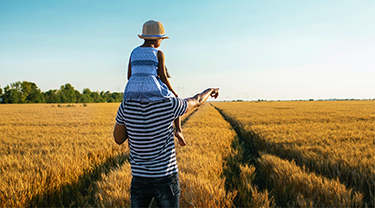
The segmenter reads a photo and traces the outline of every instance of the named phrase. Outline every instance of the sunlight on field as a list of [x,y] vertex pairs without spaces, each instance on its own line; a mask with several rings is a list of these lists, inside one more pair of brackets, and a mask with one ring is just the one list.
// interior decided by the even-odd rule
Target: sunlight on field
[[[0,179],[0,196],[1,206],[12,206],[43,205],[45,201],[54,201],[56,206],[60,206],[66,201],[69,194],[58,194],[63,189],[76,189],[82,186],[79,181],[84,173],[94,170],[96,165],[106,162],[110,157],[114,157],[122,151],[113,143],[112,132],[115,121],[116,112],[119,104],[116,104],[89,104],[86,108],[81,104],[73,104],[74,107],[61,106],[46,104],[4,105],[0,106],[1,115],[0,120]],[[49,207],[53,204],[44,204]]]
[[[130,207],[131,203],[130,202],[130,195],[131,177],[131,172],[130,163],[126,162],[121,168],[113,170],[110,174],[107,175],[103,174],[101,180],[96,183],[98,191],[95,195],[95,203],[94,207]],[[127,145],[126,143],[122,145]]]
[[[348,206],[355,207],[374,206],[375,163],[374,136],[374,101],[337,101],[335,102],[213,102],[183,117],[183,130],[187,143],[186,147],[176,146],[180,174],[181,190],[180,204],[184,207],[254,207],[297,206],[301,207],[318,206]],[[117,207],[130,205],[130,192],[131,172],[128,160],[129,150],[126,143],[120,146],[114,143],[112,134],[119,103],[108,104],[83,104],[30,104],[0,105],[0,199],[0,207],[59,207],[63,206],[88,207]]]
[[374,139],[375,134],[374,127],[374,101],[336,101],[334,102],[258,102],[214,103],[214,105],[244,130],[252,135],[255,148],[288,160],[295,160],[298,165],[306,167],[326,177],[339,180],[351,188],[364,194],[366,204],[374,206],[374,200],[375,173],[374,166],[375,162]]
[[183,131],[186,138],[187,145],[184,147],[177,146],[177,159],[180,173],[181,191],[180,205],[183,207],[231,207],[235,194],[230,192],[227,193],[224,186],[225,178],[223,178],[223,168],[224,160],[231,152],[230,146],[236,135],[229,125],[214,108],[207,104],[194,114],[190,118],[183,127]]
[[[317,175],[297,166],[294,161],[290,162],[286,160],[283,160],[278,157],[266,154],[261,154],[259,173],[264,175],[271,187],[275,190],[274,194],[281,204],[287,204],[291,206],[306,207],[361,207],[363,198],[363,195],[346,188],[339,180],[331,180],[323,176]],[[295,193],[297,195],[289,194],[291,193]]]

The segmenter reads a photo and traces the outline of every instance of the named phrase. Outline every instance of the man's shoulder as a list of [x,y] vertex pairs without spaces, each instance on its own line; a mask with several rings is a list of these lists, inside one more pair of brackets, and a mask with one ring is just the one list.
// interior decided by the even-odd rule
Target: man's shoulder
[[133,107],[138,108],[136,107],[142,108],[146,107],[147,108],[151,108],[163,107],[170,105],[168,106],[176,107],[183,106],[187,104],[187,101],[184,99],[173,97],[172,97],[160,101],[148,103],[147,102],[129,101],[123,101],[121,104],[122,107],[132,106]]
[[177,98],[173,97],[172,99],[171,97],[172,107],[175,114],[175,116],[181,116],[186,113],[187,107],[187,101],[185,99]]
[[128,108],[139,109],[137,108],[144,109],[163,108],[170,106],[179,101],[177,101],[170,99],[165,99],[163,100],[162,100],[154,102],[150,102],[132,101],[123,101],[123,103],[121,104],[123,108]]
[[174,104],[178,105],[182,105],[186,102],[188,102],[184,99],[176,97],[172,97],[170,100],[171,103]]

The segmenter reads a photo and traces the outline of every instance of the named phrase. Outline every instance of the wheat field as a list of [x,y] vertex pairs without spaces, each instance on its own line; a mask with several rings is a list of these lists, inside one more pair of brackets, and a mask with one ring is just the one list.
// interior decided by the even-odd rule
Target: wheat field
[[[181,190],[180,205],[184,207],[318,207],[324,206],[343,207],[357,207],[374,206],[374,136],[374,101],[353,101],[315,102],[212,102],[183,117],[183,130],[187,143],[186,147],[176,146],[180,174]],[[131,174],[128,160],[129,150],[126,143],[119,146],[113,142],[112,132],[119,103],[104,103],[100,104],[66,104],[62,105],[40,104],[0,104],[0,207],[59,207],[63,206],[86,207],[130,207],[130,186]]]
[[[334,101],[330,102],[324,101],[308,102],[243,102],[229,103],[223,102],[214,104],[233,125],[238,127],[245,139],[250,141],[252,148],[291,162],[291,167],[294,161],[299,167],[306,168],[306,173],[310,171],[317,173],[321,180],[335,180],[339,183],[345,184],[346,188],[353,189],[353,196],[341,199],[344,201],[358,200],[362,196],[363,206],[375,206],[374,198],[375,176],[375,162],[374,139],[375,135],[374,108],[374,101]],[[270,184],[263,185],[271,189],[276,188],[266,177],[262,179]],[[286,195],[276,196],[276,202],[285,201]],[[330,202],[319,204],[313,206],[331,206]],[[285,206],[289,203],[296,204],[296,201],[281,202]],[[299,192],[289,194],[295,199]],[[289,186],[285,185],[278,187],[284,189]],[[276,194],[284,191],[276,189]],[[316,190],[313,194],[317,194],[321,190]],[[264,159],[259,159],[261,165]],[[353,205],[348,203],[347,207]]]
[[[0,106],[1,115],[0,120],[0,179],[0,207],[43,206],[82,206],[86,203],[88,184],[92,182],[100,171],[107,166],[115,166],[122,163],[125,159],[122,155],[122,149],[113,143],[112,134],[118,104],[90,104],[85,107],[81,104],[52,105],[44,104],[6,104]],[[66,203],[73,201],[72,205]],[[82,201],[74,201],[75,199]]]

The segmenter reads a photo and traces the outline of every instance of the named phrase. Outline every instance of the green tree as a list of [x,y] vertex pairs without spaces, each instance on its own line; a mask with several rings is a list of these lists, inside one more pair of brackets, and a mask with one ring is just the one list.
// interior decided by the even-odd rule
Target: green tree
[[74,87],[69,83],[66,84],[61,86],[59,92],[58,90],[58,95],[60,98],[60,102],[65,103],[76,103],[76,96]]
[[4,91],[2,97],[2,103],[21,103],[22,101],[21,83],[22,82],[14,82],[16,83],[11,83],[10,86],[8,84],[5,88],[4,86]]
[[24,103],[44,103],[45,101],[45,99],[41,91],[34,82],[23,81],[21,84],[21,102]]
[[77,103],[79,103],[80,99],[81,101],[82,94],[77,90],[75,90],[76,102]]
[[103,102],[106,100],[103,100],[98,91],[94,91],[96,92],[91,92],[91,96],[93,99],[95,103]]
[[105,92],[103,91],[100,92],[101,99],[102,97],[103,102],[107,102],[107,96]]
[[83,89],[82,94],[77,90],[69,83],[61,86],[59,90],[56,89],[43,92],[39,89],[35,83],[26,81],[21,82],[19,81],[6,86],[2,90],[0,87],[0,102],[3,103],[63,103],[90,103],[97,102],[95,103],[104,102],[122,102],[123,98],[123,92],[115,92],[111,93],[110,91],[102,92],[95,91],[93,92],[88,88]]
[[2,96],[3,94],[3,90],[0,85],[0,103],[2,103],[2,98],[3,100]]
[[96,103],[105,102],[105,100],[98,91],[96,91],[92,92],[89,88],[84,88],[82,92],[82,96],[80,100],[80,102],[85,103]]
[[113,92],[111,95],[111,97],[114,101],[112,102],[122,102],[123,98],[123,93],[121,92],[122,93],[117,92]]
[[115,102],[114,98],[112,98],[112,93],[109,91],[105,91],[107,92],[102,91],[101,94],[101,95],[103,98],[105,102]]
[[46,103],[60,103],[61,101],[60,102],[60,97],[58,95],[58,90],[54,89],[55,90],[50,90],[46,92],[43,93],[43,94],[45,98]]
[[79,102],[82,103],[92,103],[94,101],[92,97],[91,96],[91,90],[88,88],[84,88],[82,92],[81,98]]
[[82,103],[92,103],[93,101],[91,97],[92,96],[90,96],[86,94],[82,94],[79,102]]

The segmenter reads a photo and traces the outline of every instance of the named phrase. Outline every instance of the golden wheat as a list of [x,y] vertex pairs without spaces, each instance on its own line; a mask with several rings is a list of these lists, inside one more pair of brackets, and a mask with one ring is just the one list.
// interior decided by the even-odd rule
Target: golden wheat
[[23,104],[19,105],[0,105],[0,111],[1,115],[0,120],[0,179],[0,207],[39,206],[61,206],[70,200],[66,197],[78,197],[69,195],[63,191],[71,192],[75,189],[82,187],[82,178],[84,174],[95,170],[100,164],[105,163],[109,158],[118,156],[122,151],[113,143],[112,134],[118,104],[91,104],[86,107],[78,104],[60,106],[44,104]]
[[[222,176],[223,162],[223,158],[229,153],[231,141],[234,137],[235,133],[227,122],[210,105],[206,105],[192,115],[188,121],[183,121],[190,115],[185,115],[182,119],[184,124],[183,131],[187,144],[185,147],[180,147],[176,141],[177,163],[178,161],[179,169],[181,192],[180,205],[183,207],[231,207],[234,193],[227,193],[224,187],[225,180]],[[129,164],[127,163],[118,170],[115,170],[106,176],[104,174],[101,181],[97,182],[98,191],[96,195],[96,206],[103,207],[113,206],[117,207],[130,205],[130,189],[131,173]]]
[[[127,162],[120,168],[113,170],[110,174],[106,175],[103,174],[101,180],[96,183],[97,189],[95,196],[95,203],[94,207],[130,207],[131,204],[130,199],[131,173],[130,163]],[[124,153],[127,154],[129,153]]]
[[[188,144],[185,148],[176,145],[181,185],[181,207],[219,207],[242,206],[258,207],[291,206],[347,206],[374,205],[374,151],[373,147],[374,129],[373,102],[347,101],[349,102],[317,102],[211,103],[217,108],[231,121],[232,126],[211,106],[207,104],[191,115],[185,115],[183,119],[183,131]],[[46,104],[10,105],[0,105],[0,207],[47,206],[125,207],[130,205],[130,185],[131,175],[130,166],[127,161],[129,150],[126,143],[119,146],[113,142],[112,132],[119,103],[114,104],[90,104],[86,107],[81,104],[65,104],[61,106]],[[257,155],[250,152],[265,151],[257,164],[252,162]],[[238,138],[232,127],[240,128],[242,139]],[[260,183],[262,189],[257,188],[256,183]],[[286,160],[296,160],[295,164]]]
[[278,201],[284,204],[288,204],[289,206],[308,207],[361,207],[362,205],[363,195],[356,192],[353,193],[351,189],[348,190],[346,187],[337,180],[331,180],[313,173],[310,173],[303,168],[301,168],[294,163],[294,161],[290,162],[268,154],[262,153],[260,160],[260,169],[259,173],[266,176],[268,182],[273,189]]
[[[113,169],[117,176],[108,175],[108,178],[126,176],[125,184],[119,184],[121,192],[128,189],[121,189],[130,185],[130,179],[127,168],[129,164],[125,161],[128,156],[128,149],[126,144],[119,146],[113,142],[112,132],[119,103],[110,104],[68,104],[60,105],[42,104],[0,105],[0,111],[1,115],[0,120],[0,179],[0,207],[27,206],[90,206],[94,204],[98,206],[109,206],[116,195],[108,198],[108,185],[116,185],[111,183],[105,183],[108,172]],[[118,205],[126,205],[127,199]],[[126,175],[121,170],[126,169]],[[98,200],[101,196],[105,200]],[[122,200],[115,200],[114,204]],[[190,115],[185,114],[183,119]],[[102,192],[106,191],[107,195]]]
[[365,197],[365,203],[370,206],[374,206],[374,200],[375,172],[374,168],[375,160],[373,144],[373,139],[375,135],[373,101],[338,101],[334,102],[257,102],[215,103],[213,104],[238,125],[253,138],[255,149],[274,154],[285,159],[295,160],[297,164],[307,167],[316,172],[333,179],[337,177],[347,186],[363,193]]
[[180,172],[181,190],[181,194],[180,205],[183,207],[187,206],[192,207],[231,207],[234,193],[226,192],[224,185],[225,179],[222,177],[223,171],[224,158],[230,153],[230,146],[236,134],[231,127],[214,108],[206,104],[194,114],[191,117],[186,123],[183,128],[187,144],[185,147],[176,146],[177,158]]

